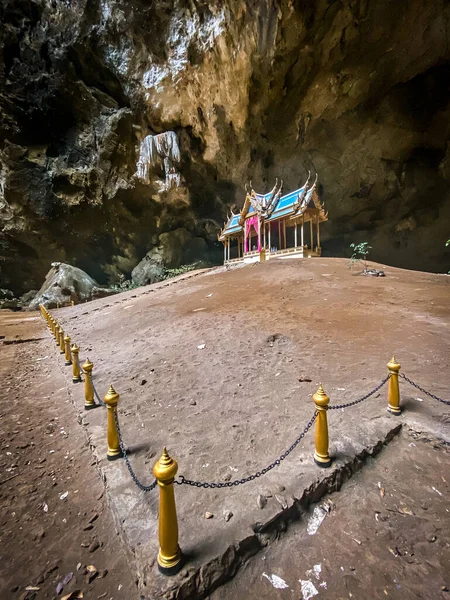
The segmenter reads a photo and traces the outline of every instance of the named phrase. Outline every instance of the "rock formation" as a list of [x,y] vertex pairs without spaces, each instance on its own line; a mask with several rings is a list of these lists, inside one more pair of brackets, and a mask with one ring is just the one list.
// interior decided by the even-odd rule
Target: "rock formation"
[[28,308],[31,310],[37,310],[41,304],[48,308],[53,308],[59,306],[69,305],[72,301],[78,303],[83,301],[106,296],[116,292],[112,290],[100,287],[87,273],[80,269],[63,263],[53,263],[51,268],[46,277],[42,286],[30,303]]
[[164,246],[160,236],[184,227],[191,239],[204,238],[210,252],[217,246],[216,232],[231,204],[242,205],[244,184],[250,179],[261,192],[271,188],[276,176],[282,177],[288,190],[304,181],[307,170],[320,173],[320,194],[331,217],[322,235],[324,254],[344,254],[350,242],[368,241],[373,247],[372,258],[411,268],[447,271],[450,206],[449,129],[449,5],[443,0],[411,0],[407,2],[354,0],[257,0],[173,0],[3,0],[0,6],[0,259],[0,287],[12,289],[16,295],[40,285],[52,260],[66,261],[88,271],[101,283],[114,282],[120,273],[128,276],[144,255]]

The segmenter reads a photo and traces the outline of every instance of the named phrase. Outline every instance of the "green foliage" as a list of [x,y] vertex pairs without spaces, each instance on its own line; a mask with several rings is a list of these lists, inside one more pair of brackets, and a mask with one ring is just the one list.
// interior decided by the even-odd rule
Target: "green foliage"
[[194,263],[183,265],[177,268],[170,269],[166,269],[165,275],[165,279],[171,278],[176,276],[181,275],[192,270],[194,270],[199,267],[199,263],[198,262],[194,262]]
[[134,283],[130,280],[123,280],[121,283],[112,285],[108,288],[117,293],[119,293],[125,291],[132,290],[137,288],[141,286],[138,285],[140,284]]
[[364,266],[364,271],[367,272],[367,258],[372,247],[366,242],[362,242],[358,244],[354,243],[350,244],[350,248],[352,249],[352,255],[350,261],[349,268],[353,267],[355,263],[362,262]]

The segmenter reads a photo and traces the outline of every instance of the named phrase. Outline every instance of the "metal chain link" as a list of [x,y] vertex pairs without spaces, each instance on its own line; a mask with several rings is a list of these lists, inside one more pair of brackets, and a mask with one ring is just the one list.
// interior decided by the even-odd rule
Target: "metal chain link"
[[175,480],[176,484],[180,485],[184,484],[200,488],[226,488],[241,485],[254,480],[260,477],[280,464],[297,446],[312,426],[316,419],[317,413],[315,412],[313,416],[307,424],[300,435],[288,449],[277,459],[267,467],[247,477],[232,481],[213,483],[215,482],[200,482],[186,479],[183,475],[180,475],[180,480]]
[[403,373],[399,373],[400,377],[401,377],[407,382],[419,390],[423,393],[436,400],[448,406],[450,406],[450,401],[447,401],[442,399],[421,387],[410,379],[404,374]]
[[360,398],[352,402],[344,404],[338,405],[329,405],[327,410],[340,409],[347,408],[358,404],[369,398],[383,387],[389,379],[391,375],[389,373],[382,382],[367,394]]
[[143,491],[146,492],[153,490],[157,484],[157,480],[155,479],[152,484],[147,486],[142,484],[137,477],[132,467],[123,441],[116,410],[114,410],[114,417],[117,430],[119,438],[119,444],[129,472],[133,480],[138,488]]

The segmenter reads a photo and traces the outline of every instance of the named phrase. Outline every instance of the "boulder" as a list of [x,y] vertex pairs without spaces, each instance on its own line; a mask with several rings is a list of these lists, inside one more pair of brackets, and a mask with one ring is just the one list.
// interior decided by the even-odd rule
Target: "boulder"
[[73,300],[76,304],[82,301],[107,296],[116,292],[110,289],[99,286],[95,280],[82,270],[76,267],[63,263],[52,263],[52,267],[46,277],[43,285],[29,305],[30,310],[38,309],[41,303],[46,307],[53,308],[58,305],[67,305]]
[[184,255],[189,242],[191,241],[191,234],[184,228],[179,228],[162,234],[159,237],[160,244],[159,248],[159,252],[164,262],[164,266],[167,268],[178,268],[183,262]]
[[0,288],[0,300],[10,300],[14,299],[14,294],[11,290],[2,288]]
[[159,237],[159,245],[148,252],[138,265],[134,268],[131,275],[133,284],[138,285],[145,285],[160,281],[166,278],[168,269],[175,269],[184,264],[190,263],[202,259],[207,249],[207,244],[203,238],[192,238],[190,233],[184,228],[179,228],[162,234]]
[[27,307],[35,297],[38,293],[38,290],[31,290],[23,294],[20,298],[20,303],[23,307]]
[[164,261],[159,250],[157,249],[151,249],[133,270],[131,276],[133,285],[145,285],[157,282],[163,280],[166,275],[166,269],[164,265]]

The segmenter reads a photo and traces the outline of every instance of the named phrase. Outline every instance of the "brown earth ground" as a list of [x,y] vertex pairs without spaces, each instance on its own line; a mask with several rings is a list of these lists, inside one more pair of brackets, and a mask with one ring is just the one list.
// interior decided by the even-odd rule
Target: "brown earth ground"
[[[1,344],[0,378],[1,383],[0,430],[0,599],[62,598],[74,590],[82,590],[85,599],[130,600],[137,597],[137,589],[126,563],[123,550],[105,501],[104,486],[88,445],[85,430],[78,424],[76,412],[68,394],[63,373],[49,347],[49,340],[37,313],[27,314],[2,311],[0,315],[0,334],[5,337]],[[59,596],[56,591],[58,584],[68,573],[73,573],[73,578]],[[88,584],[86,566],[94,565],[99,574]],[[67,491],[67,499],[59,499]]]
[[[368,391],[384,377],[386,360],[395,352],[408,376],[445,398],[450,384],[449,277],[386,268],[386,279],[354,275],[340,259],[313,259],[301,261],[280,261],[233,270],[204,273],[188,281],[147,287],[86,305],[53,311],[81,348],[80,357],[93,359],[96,384],[103,394],[111,380],[121,394],[120,419],[126,440],[139,448],[132,458],[142,480],[151,481],[151,466],[162,446],[167,444],[181,463],[180,472],[188,477],[218,481],[244,476],[271,461],[290,444],[312,412],[311,396],[321,379],[334,404],[349,401]],[[108,512],[103,510],[102,484],[70,400],[82,406],[82,390],[66,392],[67,376],[56,363],[55,347],[36,315],[4,313],[1,317],[2,349],[1,443],[2,598],[20,598],[26,585],[36,585],[36,598],[56,596],[57,580],[72,571],[77,578],[64,591],[82,587],[87,598],[133,598],[136,593]],[[229,524],[239,523],[241,507],[237,496],[194,490],[186,496],[198,527],[189,536],[212,543],[227,525],[221,515],[225,508],[235,513]],[[425,428],[448,440],[449,409],[411,388],[403,389],[409,426]],[[331,445],[348,436],[362,419],[377,419],[385,404],[385,391],[376,399],[360,405],[344,416],[335,410]],[[86,585],[83,569],[88,563],[110,572]],[[104,417],[94,410],[88,415],[92,432],[104,426]],[[293,469],[303,469],[296,459],[276,476],[285,483]],[[103,544],[92,554],[83,546],[96,538]],[[439,482],[442,469],[436,465],[436,472],[430,471],[433,482]],[[61,560],[57,569],[42,577],[57,559]],[[368,560],[366,567],[376,573],[379,565]],[[14,345],[5,342],[43,338]],[[95,512],[100,516],[84,531]],[[249,491],[255,502],[259,487]],[[206,509],[216,516],[205,521]],[[58,499],[64,491],[70,491],[66,500]]]

